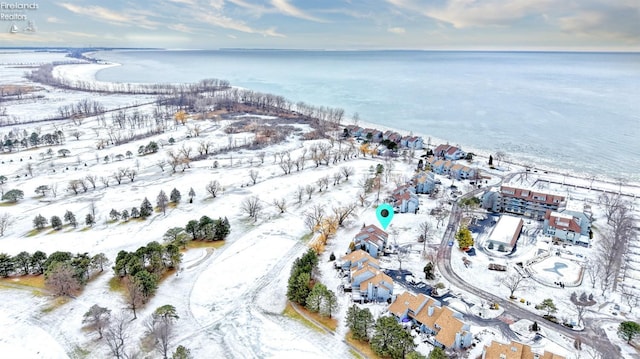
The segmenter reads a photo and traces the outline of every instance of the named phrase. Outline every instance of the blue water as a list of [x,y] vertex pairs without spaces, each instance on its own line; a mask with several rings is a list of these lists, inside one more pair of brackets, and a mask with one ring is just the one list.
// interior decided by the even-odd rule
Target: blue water
[[640,54],[598,53],[373,51],[355,52],[225,50],[221,51],[137,51],[101,52],[98,57],[123,64],[100,72],[97,76],[102,81],[131,82],[192,82],[211,77],[229,80],[233,85],[284,96],[292,101],[344,108],[348,117],[357,112],[362,120],[434,137],[487,153],[503,150],[513,159],[530,162],[538,166],[557,168],[615,178],[625,177],[629,180],[640,181],[640,170],[636,165],[640,155]]

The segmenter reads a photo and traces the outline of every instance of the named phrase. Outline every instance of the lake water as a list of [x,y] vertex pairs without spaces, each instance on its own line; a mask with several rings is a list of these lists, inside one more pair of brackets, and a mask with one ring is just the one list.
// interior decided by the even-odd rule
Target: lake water
[[97,80],[123,82],[194,82],[204,78],[228,79],[233,85],[284,96],[293,102],[303,101],[310,104],[344,108],[348,117],[357,112],[362,120],[446,140],[463,148],[491,153],[502,149],[511,159],[529,162],[539,166],[629,180],[640,181],[640,78],[640,53],[462,52],[396,51],[299,51],[222,50],[218,51],[118,51],[97,53],[98,58],[124,64],[98,72]]

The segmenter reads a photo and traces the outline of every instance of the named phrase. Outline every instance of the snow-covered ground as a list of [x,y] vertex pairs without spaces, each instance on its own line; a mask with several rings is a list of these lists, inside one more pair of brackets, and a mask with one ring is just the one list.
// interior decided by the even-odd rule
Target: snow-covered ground
[[[195,149],[201,140],[210,141],[216,149],[251,138],[251,132],[227,135],[224,131],[231,121],[201,121],[202,136],[193,138],[188,133],[189,126],[176,126],[154,137],[96,151],[96,141],[107,135],[95,119],[86,119],[78,129],[84,133],[78,140],[68,135],[65,144],[55,148],[52,158],[45,154],[46,147],[1,154],[1,174],[8,178],[2,189],[23,189],[26,198],[15,205],[0,207],[0,214],[9,213],[15,221],[0,240],[0,253],[16,254],[22,251],[60,251],[104,253],[113,261],[119,250],[134,250],[151,241],[161,241],[165,230],[204,216],[229,218],[232,232],[224,245],[210,253],[205,248],[186,251],[181,273],[166,279],[132,325],[134,337],[142,336],[144,319],[158,306],[172,303],[179,313],[176,343],[190,348],[195,357],[343,358],[352,355],[343,340],[346,330],[343,319],[350,302],[350,296],[339,294],[338,328],[334,336],[327,336],[281,314],[286,304],[286,288],[291,262],[307,249],[303,213],[318,204],[330,212],[332,207],[355,202],[360,179],[378,164],[386,165],[382,159],[360,157],[333,165],[316,167],[309,159],[304,170],[285,175],[277,163],[276,154],[288,150],[295,159],[316,141],[303,141],[295,134],[285,142],[259,151],[240,150],[193,163],[187,171],[173,174],[156,163],[165,158],[167,150],[188,146]],[[0,286],[0,350],[17,354],[13,357],[54,358],[73,357],[78,350],[89,351],[89,357],[107,357],[107,347],[81,328],[82,316],[92,304],[106,306],[116,313],[126,308],[120,294],[109,290],[110,270],[90,282],[79,297],[51,310],[52,298],[32,290]],[[560,251],[534,268],[546,282],[558,280],[549,269],[557,262],[567,263],[567,268],[557,270],[563,274],[592,254],[593,248],[554,246],[537,233],[537,223],[527,224],[515,257],[479,250],[467,269],[462,262],[465,254],[453,248],[452,264],[461,277],[477,287],[505,298],[510,294],[498,281],[500,274],[486,269],[491,262],[512,266],[535,257],[540,249]],[[411,271],[416,279],[422,279],[426,253],[432,253],[444,234],[446,224],[438,226],[429,213],[437,201],[421,195],[418,214],[396,214],[388,230],[392,244],[411,248],[408,257],[402,261],[402,268]],[[597,187],[638,196],[640,188],[549,173],[536,173],[526,179],[515,177],[512,183],[529,184],[567,194],[572,198],[592,203],[595,217],[602,221],[602,212],[597,206]],[[342,283],[328,258],[332,252],[339,258],[363,224],[376,224],[374,192],[329,242],[321,257],[319,270],[323,283],[334,290]],[[569,321],[575,317],[568,299],[572,290],[594,292],[599,304],[622,303],[618,294],[602,296],[583,280],[578,287],[561,289],[535,282],[534,289],[515,293],[526,302],[521,306],[539,315],[534,306],[546,298],[552,298],[559,308],[558,317]],[[175,187],[182,193],[183,201],[164,215],[158,212],[144,222],[109,223],[109,211],[137,207],[146,196],[153,204],[160,189],[169,193]],[[24,119],[45,118],[61,105],[75,103],[89,94],[48,88],[40,90],[46,97],[33,103],[14,102],[7,106],[8,113]],[[49,229],[29,237],[34,216],[40,214],[47,218],[71,210],[82,220],[93,201],[97,207],[97,223],[90,229],[66,229],[52,233]],[[298,203],[295,194],[297,186],[315,185],[318,178],[337,172],[341,166],[353,166],[355,173],[347,180]],[[483,300],[465,293],[464,288],[453,288],[440,275],[432,284],[442,281],[451,292],[461,294],[448,304],[469,318],[479,311],[487,312]],[[473,324],[472,331],[478,339],[470,357],[476,357],[490,340],[509,341],[502,331]],[[615,316],[606,305],[587,315],[607,322],[606,327],[614,338],[616,322],[620,315],[637,321],[637,314],[626,308]],[[152,96],[90,95],[108,108],[152,101]],[[100,65],[71,65],[57,68],[57,75],[88,82]],[[99,180],[95,187],[77,195],[67,189],[68,181],[89,175],[111,178],[107,188]],[[258,195],[265,209],[256,222],[250,221],[241,210],[242,201],[250,195]],[[570,343],[549,333],[543,345],[552,351],[570,357],[574,354]],[[22,69],[0,65],[0,84],[22,82]],[[44,134],[59,128],[68,134],[77,127],[71,123],[38,123],[37,130]],[[393,175],[409,177],[415,167],[415,158],[412,162],[394,161]],[[137,169],[138,174],[133,183],[126,178],[119,186],[111,176],[121,168]],[[157,153],[138,157],[137,149],[151,140],[167,144]],[[219,180],[225,190],[213,200],[204,189],[210,180]],[[10,56],[0,53],[0,64],[27,62],[33,53]],[[429,221],[433,230],[426,243],[418,243],[420,222]],[[57,187],[57,197],[35,195],[34,188],[44,184]],[[495,184],[505,172],[488,170],[483,158],[472,164],[493,175],[488,181]],[[440,176],[445,200],[449,194],[445,188],[453,182],[464,192],[471,186]],[[393,254],[381,260],[383,268],[398,269],[400,264]],[[64,59],[60,53],[34,56],[34,63]],[[272,204],[275,199],[287,199],[287,213],[281,214]],[[365,304],[377,316],[387,312],[384,304]],[[393,181],[383,182],[382,199],[395,187]],[[259,171],[258,183],[250,185],[249,170]],[[197,192],[193,204],[186,199],[190,187]],[[421,343],[417,349],[428,354],[430,345]],[[71,152],[65,158],[56,154],[63,147]],[[117,160],[116,156],[129,151],[135,155]],[[35,131],[37,126],[21,125],[20,130]],[[26,176],[28,163],[34,167],[34,176]],[[257,160],[258,152],[266,153],[264,164]],[[395,293],[407,290],[397,283]],[[0,134],[6,135],[10,128],[0,128]],[[151,111],[151,106],[141,106],[140,111]],[[511,172],[523,169],[512,164]],[[168,145],[170,137],[177,143]]]

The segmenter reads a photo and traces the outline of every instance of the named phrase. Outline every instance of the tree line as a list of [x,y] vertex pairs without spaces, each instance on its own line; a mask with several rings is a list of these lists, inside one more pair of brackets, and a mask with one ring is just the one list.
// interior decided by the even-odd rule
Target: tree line
[[0,253],[0,276],[5,277],[15,275],[19,276],[34,275],[45,275],[45,286],[49,289],[56,295],[73,295],[87,283],[91,276],[95,273],[103,271],[105,267],[109,265],[109,261],[105,254],[101,253],[91,256],[87,253],[78,253],[74,255],[70,252],[57,251],[48,256],[43,251],[38,251],[31,253],[24,251],[14,256],[4,253]]
[[182,254],[178,245],[174,243],[170,243],[163,245],[156,241],[152,241],[133,252],[128,252],[124,250],[119,251],[116,257],[115,264],[113,268],[114,272],[126,289],[126,301],[135,318],[137,318],[136,310],[144,304],[155,294],[162,276],[169,271],[177,269],[182,261]]

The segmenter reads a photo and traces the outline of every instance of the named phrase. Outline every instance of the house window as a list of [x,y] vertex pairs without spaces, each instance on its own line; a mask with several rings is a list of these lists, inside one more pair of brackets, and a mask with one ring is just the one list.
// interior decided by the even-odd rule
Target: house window
[[521,194],[522,197],[528,197],[530,193],[529,191],[522,191]]

